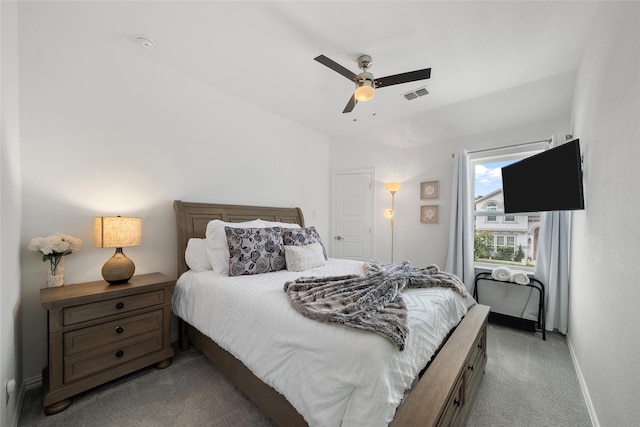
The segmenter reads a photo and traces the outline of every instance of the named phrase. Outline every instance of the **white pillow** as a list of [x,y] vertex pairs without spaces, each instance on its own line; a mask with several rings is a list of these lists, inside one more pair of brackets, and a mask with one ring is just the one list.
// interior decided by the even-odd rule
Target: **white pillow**
[[272,227],[291,228],[301,228],[300,224],[270,221],[262,220],[265,225],[265,227]]
[[186,263],[190,269],[196,272],[200,272],[212,269],[211,264],[207,255],[205,239],[197,238],[189,238],[185,252],[185,259]]
[[286,268],[290,271],[303,271],[308,269],[325,265],[326,261],[324,255],[323,247],[321,243],[312,243],[312,244],[301,246],[284,245]]
[[206,231],[206,251],[211,266],[214,271],[221,274],[228,275],[229,267],[229,260],[230,256],[227,239],[225,231],[225,227],[238,228],[262,228],[266,227],[264,221],[258,219],[250,221],[233,223],[219,220],[213,220],[208,223]]

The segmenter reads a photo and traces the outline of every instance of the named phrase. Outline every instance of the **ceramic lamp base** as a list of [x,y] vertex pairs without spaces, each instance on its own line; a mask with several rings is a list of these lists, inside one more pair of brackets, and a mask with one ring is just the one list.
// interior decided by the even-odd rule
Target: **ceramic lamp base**
[[135,269],[135,265],[129,258],[125,256],[121,248],[116,248],[116,253],[102,266],[102,275],[105,280],[106,281],[111,284],[125,283],[133,276]]

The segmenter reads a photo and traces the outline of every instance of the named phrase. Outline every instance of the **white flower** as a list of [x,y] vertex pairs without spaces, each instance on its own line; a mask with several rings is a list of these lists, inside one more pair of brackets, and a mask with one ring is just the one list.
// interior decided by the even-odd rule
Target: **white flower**
[[54,233],[56,234],[46,237],[37,237],[32,239],[28,246],[29,250],[40,252],[43,256],[41,261],[50,261],[50,266],[51,274],[54,275],[58,273],[58,266],[62,257],[78,250],[82,243],[81,239],[61,233]]
[[54,233],[56,234],[46,237],[37,237],[32,239],[28,246],[30,250],[39,252],[44,255],[43,260],[45,260],[50,257],[63,256],[70,254],[78,250],[82,243],[81,239],[62,233]]

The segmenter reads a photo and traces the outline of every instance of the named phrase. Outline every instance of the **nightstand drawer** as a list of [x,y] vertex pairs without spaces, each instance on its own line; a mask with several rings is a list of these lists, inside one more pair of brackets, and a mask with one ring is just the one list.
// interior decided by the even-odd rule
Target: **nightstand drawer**
[[63,321],[65,326],[127,312],[164,303],[164,292],[161,290],[140,294],[127,296],[66,308],[63,311]]
[[114,342],[162,328],[163,314],[162,310],[155,311],[110,322],[65,333],[64,334],[64,356],[69,356],[79,352],[99,347]]
[[73,356],[65,357],[64,368],[64,383],[68,383],[104,370],[107,370],[116,366],[157,351],[162,349],[163,344],[162,329],[157,330],[133,337],[107,345],[85,352],[79,353]]

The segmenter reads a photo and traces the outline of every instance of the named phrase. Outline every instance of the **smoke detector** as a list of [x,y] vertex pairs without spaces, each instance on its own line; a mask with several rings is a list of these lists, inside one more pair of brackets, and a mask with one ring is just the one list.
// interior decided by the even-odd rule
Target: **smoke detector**
[[149,38],[145,36],[137,36],[136,39],[137,43],[142,47],[148,49],[153,49],[155,46],[155,42]]

